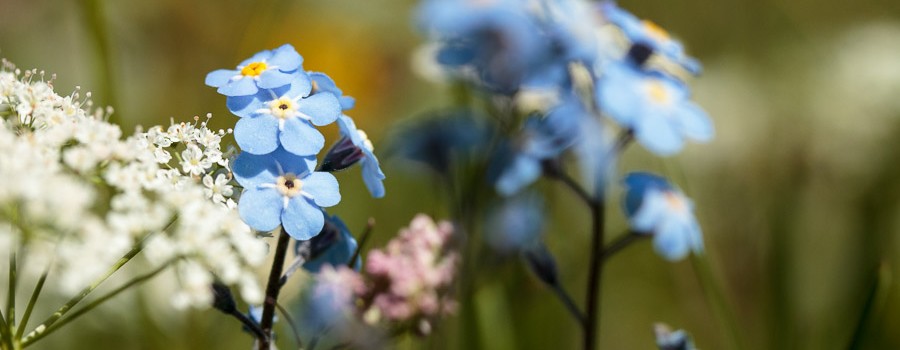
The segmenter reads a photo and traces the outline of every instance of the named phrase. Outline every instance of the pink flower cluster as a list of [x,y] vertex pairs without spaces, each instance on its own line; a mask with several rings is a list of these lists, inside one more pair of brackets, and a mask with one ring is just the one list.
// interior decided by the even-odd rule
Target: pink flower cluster
[[385,325],[396,331],[410,329],[419,334],[427,334],[431,332],[433,322],[441,316],[454,312],[456,307],[455,301],[450,296],[459,256],[456,252],[449,249],[449,242],[453,233],[453,225],[445,221],[436,224],[428,215],[419,214],[412,221],[409,227],[402,229],[397,237],[390,241],[384,249],[374,249],[368,255],[365,266],[365,277],[345,266],[324,268],[317,277],[317,285],[314,290],[318,303],[327,303],[330,310],[355,309],[364,322],[371,325]]
[[383,319],[395,323],[410,323],[419,333],[426,334],[431,331],[431,321],[440,316],[454,311],[455,303],[448,295],[452,285],[459,257],[457,253],[447,249],[453,230],[452,224],[445,221],[436,224],[428,215],[419,214],[412,221],[409,228],[402,229],[396,238],[389,242],[385,250],[374,250],[369,253],[364,269],[374,283],[368,301],[370,306],[363,318],[370,323],[378,322]]

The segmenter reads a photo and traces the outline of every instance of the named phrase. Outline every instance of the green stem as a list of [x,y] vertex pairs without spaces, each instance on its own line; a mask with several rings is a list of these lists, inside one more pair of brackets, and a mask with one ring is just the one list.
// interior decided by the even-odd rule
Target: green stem
[[[96,76],[100,77],[101,81],[102,91],[105,96],[104,102],[108,105],[120,108],[121,106],[117,104],[116,96],[116,92],[113,80],[113,67],[111,51],[109,43],[108,33],[104,19],[101,0],[81,0],[81,7],[87,23],[89,32],[95,42],[97,51],[97,59],[95,68]],[[118,120],[118,114],[114,114],[109,117],[109,122],[115,124],[120,124],[120,120]]]
[[55,323],[69,311],[104,282],[142,250],[143,241],[138,243],[112,266],[101,276],[95,280],[87,287],[82,290],[79,294],[72,298],[49,317],[46,319],[32,331],[21,340],[25,346],[34,342],[33,338],[38,336],[49,329]]
[[21,322],[18,327],[15,337],[17,339],[21,339],[23,335],[28,322],[30,318],[32,312],[36,304],[38,298],[41,293],[44,284],[48,275],[48,271],[45,271],[39,279],[37,283],[26,307],[25,313],[23,315]]
[[178,259],[172,259],[146,274],[136,277],[118,288],[100,297],[61,320],[49,326],[42,332],[38,333],[22,342],[23,347],[26,347],[40,339],[49,335],[88,312],[92,310],[124,291],[134,286],[149,280],[168,268],[171,263]]
[[604,261],[633,243],[639,240],[645,238],[649,238],[653,235],[647,235],[634,232],[628,232],[615,240],[610,244],[609,244],[607,248],[603,250],[602,257]]
[[11,248],[9,262],[9,276],[7,302],[6,315],[7,319],[6,322],[10,335],[15,331],[15,306],[16,300],[17,278],[17,257],[15,245],[11,245]]
[[558,284],[551,285],[551,287],[554,292],[570,313],[578,322],[580,326],[584,327],[586,320],[585,316],[578,307],[575,303],[571,296],[564,290],[562,286]]
[[276,308],[282,315],[288,324],[295,338],[295,342],[296,342],[298,349],[302,349],[303,345],[302,340],[298,332],[297,324],[291,316],[289,312],[280,304],[276,302]]
[[290,241],[290,237],[283,229],[279,229],[280,232],[270,273],[266,289],[266,294],[260,323],[260,327],[266,337],[259,340],[258,350],[270,350],[272,339],[272,331],[274,319],[275,307],[281,287],[280,281],[287,250]]
[[721,288],[715,280],[705,255],[693,255],[691,259],[697,276],[701,283],[701,286],[721,324],[724,324],[727,333],[732,343],[733,348],[738,350],[743,349],[743,342],[740,335],[735,317],[731,308],[727,302]]

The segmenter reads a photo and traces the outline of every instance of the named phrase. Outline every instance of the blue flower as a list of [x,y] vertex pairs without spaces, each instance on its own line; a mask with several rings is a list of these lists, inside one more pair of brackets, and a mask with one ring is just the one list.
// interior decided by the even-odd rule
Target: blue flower
[[362,174],[364,182],[371,195],[376,198],[382,198],[385,194],[385,189],[383,185],[385,175],[381,169],[378,160],[374,154],[374,147],[364,131],[357,129],[352,119],[346,115],[342,115],[338,119],[339,128],[342,135],[351,142],[357,152],[361,152],[360,156],[349,158],[358,158],[362,168]]
[[666,59],[678,65],[691,74],[699,74],[702,68],[699,62],[685,54],[682,44],[671,37],[669,33],[653,22],[639,19],[627,11],[618,7],[612,0],[600,4],[601,11],[606,19],[621,29],[627,38],[642,51],[646,49],[647,53],[639,58],[637,64],[643,64],[651,53],[657,53]]
[[279,87],[289,84],[293,79],[294,73],[300,70],[303,59],[290,44],[286,44],[276,49],[261,51],[250,58],[240,63],[235,70],[220,69],[207,74],[205,84],[212,87],[217,87],[219,93],[228,96],[244,96],[256,94],[259,89],[270,89]]
[[336,205],[341,199],[337,180],[329,173],[312,171],[315,167],[316,162],[314,157],[300,157],[279,148],[272,153],[265,155],[255,155],[245,152],[240,154],[233,164],[233,172],[238,183],[244,187],[238,206],[240,217],[254,230],[266,232],[274,230],[280,225],[293,238],[299,240],[307,240],[318,234],[324,226],[324,215],[320,207],[328,207]]
[[312,93],[315,94],[321,92],[325,92],[330,93],[339,98],[341,109],[345,111],[351,109],[355,106],[355,99],[352,97],[343,95],[343,92],[330,77],[323,73],[315,72],[308,72],[309,77],[312,81],[313,86]]
[[660,350],[697,350],[689,335],[683,330],[672,331],[667,325],[660,323],[654,324],[654,332],[656,336],[656,343]]
[[523,193],[511,198],[503,200],[500,204],[490,211],[485,235],[488,245],[502,253],[518,253],[526,250],[540,243],[540,239],[544,226],[544,215],[545,211],[542,198],[536,193]]
[[649,74],[636,70],[631,64],[625,63],[609,64],[601,78],[596,91],[598,103],[607,114],[622,126],[633,130],[635,137],[641,144],[654,153],[665,156],[674,154],[682,149],[685,137],[702,142],[710,141],[714,135],[714,129],[711,121],[701,108],[689,100],[689,93],[686,87],[678,81],[660,74]]
[[443,41],[443,46],[437,56],[438,62],[449,67],[459,67],[466,66],[474,68],[480,81],[485,87],[502,92],[514,92],[532,69],[544,60],[544,55],[550,52],[548,42],[527,10],[527,2],[520,0],[462,1],[454,0],[428,0],[420,7],[418,20],[428,33]]
[[657,253],[669,260],[680,260],[690,252],[700,253],[703,249],[702,232],[693,214],[693,203],[681,192],[672,186],[663,178],[647,173],[638,172],[627,175],[624,180],[626,188],[624,206],[632,231],[642,234],[652,234],[654,238],[654,247]]
[[309,95],[312,86],[308,77],[304,73],[294,75],[294,81],[285,86],[272,89],[262,89],[255,95],[235,97],[228,97],[227,102],[228,108],[236,115],[241,117],[234,129],[235,140],[243,151],[253,154],[266,154],[272,152],[280,145],[289,152],[301,156],[315,155],[324,147],[325,139],[315,127],[329,124],[335,121],[340,114],[341,108],[337,98],[329,92]]
[[[336,216],[326,216],[326,223],[322,233],[312,239],[313,248],[310,253],[310,260],[303,264],[303,268],[310,272],[314,273],[319,272],[323,265],[330,265],[334,266],[347,265],[356,252],[358,245],[356,241],[343,221]],[[354,264],[354,268],[358,271],[361,267],[361,258],[357,258]],[[317,244],[321,240],[324,244]]]
[[508,196],[514,194],[524,187],[536,181],[542,173],[542,161],[554,159],[578,140],[580,119],[585,116],[585,112],[578,99],[572,98],[565,101],[551,110],[546,117],[532,117],[527,120],[522,133],[512,146],[512,154],[508,156],[505,168],[501,172],[495,184],[496,189],[501,195]]

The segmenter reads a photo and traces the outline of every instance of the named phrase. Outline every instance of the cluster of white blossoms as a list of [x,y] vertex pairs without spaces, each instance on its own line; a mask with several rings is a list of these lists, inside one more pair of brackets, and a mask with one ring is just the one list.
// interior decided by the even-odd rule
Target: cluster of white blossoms
[[121,128],[106,121],[111,110],[92,109],[89,93],[83,98],[77,91],[69,96],[59,96],[53,91],[52,80],[45,82],[43,72],[19,70],[4,60],[0,73],[0,190],[0,252],[14,252],[27,263],[20,267],[26,273],[39,274],[47,271],[62,293],[73,294],[104,274],[126,254],[140,249],[153,268],[172,263],[179,283],[173,298],[175,306],[209,307],[212,301],[211,283],[215,280],[236,286],[247,303],[262,303],[262,294],[253,269],[264,262],[267,246],[240,219],[235,209],[227,152],[220,150],[221,137],[228,132],[209,130],[206,122],[174,123],[167,128],[156,126],[123,139]]

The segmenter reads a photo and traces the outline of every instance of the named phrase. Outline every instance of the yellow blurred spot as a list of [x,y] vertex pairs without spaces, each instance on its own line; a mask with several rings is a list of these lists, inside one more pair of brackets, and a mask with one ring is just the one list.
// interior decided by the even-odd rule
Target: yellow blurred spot
[[657,81],[652,81],[647,84],[648,93],[652,100],[657,103],[662,104],[666,103],[670,100],[670,96],[661,82]]
[[668,204],[673,210],[681,212],[687,210],[687,204],[683,198],[683,197],[673,192],[666,192],[665,196]]
[[267,64],[264,62],[253,62],[241,69],[241,74],[245,76],[249,76],[254,77],[258,76],[267,69]]
[[670,39],[669,33],[664,29],[658,25],[651,21],[647,20],[641,20],[642,24],[649,35],[655,39],[660,40],[666,40]]

